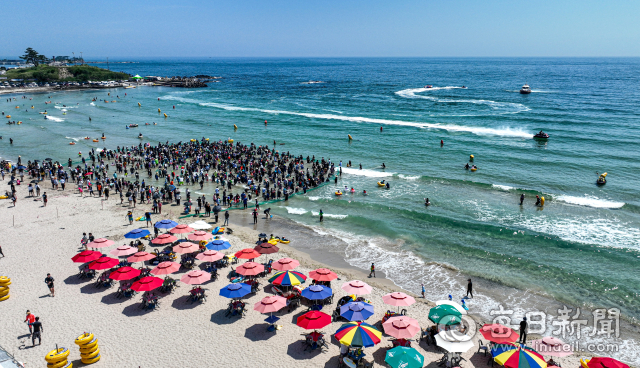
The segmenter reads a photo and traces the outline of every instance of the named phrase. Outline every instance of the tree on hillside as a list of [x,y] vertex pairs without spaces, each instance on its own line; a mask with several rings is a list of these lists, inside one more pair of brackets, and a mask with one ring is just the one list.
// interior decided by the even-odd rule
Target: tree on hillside
[[25,60],[26,63],[30,63],[37,67],[40,63],[46,63],[47,59],[45,56],[40,54],[33,49],[34,48],[28,47],[30,48],[27,48],[24,55],[19,57],[24,60]]

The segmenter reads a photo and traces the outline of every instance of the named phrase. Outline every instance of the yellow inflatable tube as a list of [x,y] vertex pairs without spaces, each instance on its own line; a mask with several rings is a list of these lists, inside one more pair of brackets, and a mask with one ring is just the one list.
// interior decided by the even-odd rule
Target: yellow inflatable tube
[[84,345],[93,341],[94,337],[93,333],[87,332],[83,333],[83,334],[76,338],[75,343],[78,345]]
[[70,351],[66,348],[62,347],[62,348],[55,349],[51,351],[45,356],[45,360],[49,363],[57,363],[66,360],[70,353]]
[[89,359],[81,359],[82,363],[87,364],[92,364],[99,361],[101,356],[99,353],[98,355],[93,358]]
[[377,182],[377,183],[379,187],[383,187],[386,185],[381,183],[382,182]]

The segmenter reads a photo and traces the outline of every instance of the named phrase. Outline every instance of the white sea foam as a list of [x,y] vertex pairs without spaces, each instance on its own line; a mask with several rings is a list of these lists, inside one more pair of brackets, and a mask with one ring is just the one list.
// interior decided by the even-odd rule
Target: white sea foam
[[47,120],[52,120],[58,122],[63,122],[64,120],[64,119],[48,115],[47,116]]
[[[324,213],[323,216],[328,218],[343,219],[347,217],[348,217],[348,215],[332,214],[330,214]],[[319,212],[312,211],[312,215],[317,216],[319,216]]]
[[207,102],[201,102],[196,100],[183,98],[175,96],[167,96],[166,99],[198,104],[202,106],[223,109],[229,111],[242,111],[259,112],[268,114],[301,116],[310,118],[347,121],[359,123],[368,123],[388,125],[407,126],[428,129],[441,129],[449,131],[462,132],[466,132],[478,135],[493,135],[509,137],[526,138],[532,138],[533,134],[520,130],[515,130],[507,127],[502,128],[473,127],[448,124],[441,124],[418,122],[412,122],[397,120],[389,120],[385,119],[338,115],[330,114],[320,114],[278,110],[274,110],[244,107],[221,103]]
[[57,109],[61,109],[59,110],[65,111],[65,109],[79,108],[78,107],[77,105],[73,106],[69,106],[55,105],[54,107]]
[[394,173],[390,172],[385,172],[367,169],[363,169],[361,170],[356,168],[350,167],[352,168],[342,167],[342,171],[347,174],[354,175],[364,176],[369,177],[389,177],[394,175]]
[[462,89],[462,87],[448,86],[446,87],[420,88],[415,88],[407,89],[395,92],[400,97],[414,99],[424,99],[442,103],[466,103],[486,105],[495,110],[500,110],[498,109],[507,110],[502,113],[517,113],[525,111],[530,111],[530,109],[524,105],[519,103],[501,102],[489,100],[477,99],[461,99],[443,98],[422,94],[423,93],[432,92],[442,90]]
[[312,201],[316,201],[322,198],[318,196],[310,196],[308,197],[307,198]]
[[70,139],[76,142],[80,141],[80,140],[84,138],[82,137],[78,138],[70,137],[67,136],[64,138],[69,139]]
[[412,181],[416,180],[420,178],[420,176],[412,176],[400,174],[397,176],[402,179]]
[[90,104],[91,106],[95,106],[94,102],[91,102]]
[[492,184],[492,186],[493,188],[505,191],[511,191],[509,190],[517,189],[516,188],[509,186],[496,184]]
[[285,207],[284,207],[287,211],[289,214],[302,215],[308,213],[309,211],[303,208]]
[[625,202],[617,202],[600,199],[592,196],[578,197],[566,195],[561,195],[554,199],[561,201],[572,204],[591,207],[598,208],[620,208],[624,206]]

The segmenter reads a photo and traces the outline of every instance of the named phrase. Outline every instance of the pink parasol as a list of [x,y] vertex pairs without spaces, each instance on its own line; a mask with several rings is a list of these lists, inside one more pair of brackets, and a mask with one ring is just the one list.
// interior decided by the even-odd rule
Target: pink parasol
[[103,238],[99,238],[94,240],[94,241],[87,244],[87,247],[91,248],[95,248],[108,247],[114,244],[114,241]]
[[185,224],[182,224],[178,225],[169,231],[170,233],[174,234],[178,234],[189,233],[194,231],[194,229]]
[[414,298],[404,293],[400,292],[393,292],[382,297],[384,303],[389,305],[401,307],[399,306],[407,306],[411,305],[416,302]]
[[115,270],[110,273],[109,278],[113,279],[114,280],[130,280],[140,275],[141,271],[137,269],[135,269],[131,267],[125,266],[126,267],[121,267]]
[[222,253],[214,250],[207,250],[204,252],[200,253],[195,257],[198,259],[205,262],[214,262],[221,259],[225,257],[225,254]]
[[299,261],[289,258],[283,258],[273,263],[272,264],[272,268],[279,271],[285,271],[292,270],[299,266]]
[[358,280],[355,280],[344,283],[341,288],[348,293],[358,295],[363,295],[371,293],[372,287],[362,281]]
[[164,281],[160,278],[157,277],[147,276],[135,282],[131,285],[131,289],[138,292],[145,291],[150,291],[162,286]]
[[187,236],[189,240],[199,241],[211,239],[213,235],[207,232],[199,230],[200,231],[195,231],[194,233]]
[[261,313],[271,313],[276,312],[286,306],[287,299],[281,296],[271,295],[273,296],[268,296],[264,298],[260,301],[254,305],[254,310],[255,310]]
[[112,268],[120,263],[117,259],[116,259],[108,257],[101,257],[89,264],[89,268],[95,270],[104,270]]
[[137,252],[137,248],[131,247],[127,245],[121,245],[115,249],[110,252],[110,254],[119,257],[123,256],[127,256]]
[[337,274],[328,269],[324,268],[320,268],[318,269],[310,272],[309,275],[313,280],[320,281],[331,281],[338,278]]
[[89,250],[85,250],[85,251],[79,253],[73,257],[72,256],[72,261],[76,263],[84,263],[94,261],[102,257],[102,255],[100,252],[96,251]]
[[174,252],[182,254],[191,253],[195,252],[199,250],[199,245],[194,243],[188,242],[182,242],[177,245],[174,246],[173,249]]
[[156,255],[146,252],[142,251],[144,252],[138,252],[127,258],[128,263],[129,262],[142,262],[156,258]]
[[153,269],[149,272],[155,275],[165,275],[177,272],[180,268],[182,266],[178,263],[169,261],[166,261],[159,264]]
[[244,276],[255,276],[263,272],[264,272],[264,266],[258,263],[252,262],[245,262],[245,263],[241,265],[236,268],[236,272]]
[[211,279],[211,274],[208,273],[200,270],[193,270],[184,275],[181,279],[182,282],[188,284],[196,285],[197,284],[201,284]]
[[172,243],[178,240],[177,237],[173,236],[169,234],[162,234],[157,237],[151,241],[151,243],[156,244],[165,244]]
[[418,321],[412,318],[404,316],[395,316],[397,317],[392,317],[383,323],[383,327],[385,332],[389,335],[399,339],[411,339],[417,333],[421,331]]

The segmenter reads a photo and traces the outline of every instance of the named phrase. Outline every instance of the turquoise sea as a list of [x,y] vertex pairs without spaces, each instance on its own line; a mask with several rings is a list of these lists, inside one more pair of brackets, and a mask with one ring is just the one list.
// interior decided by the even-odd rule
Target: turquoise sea
[[[435,59],[143,59],[134,64],[112,64],[110,69],[143,75],[210,75],[223,77],[205,89],[188,89],[150,87],[27,95],[34,100],[0,101],[0,107],[23,125],[0,125],[0,157],[75,159],[79,150],[139,144],[138,133],[143,132],[143,142],[185,141],[204,137],[273,146],[274,139],[279,150],[342,162],[343,172],[339,186],[355,187],[356,193],[335,197],[333,184],[272,207],[272,212],[321,232],[334,233],[350,245],[342,250],[349,264],[366,269],[372,261],[398,285],[417,292],[422,281],[435,282],[433,265],[442,265],[479,279],[584,308],[620,308],[626,321],[636,324],[640,315],[638,262],[640,255],[640,59],[519,58]],[[427,297],[441,299],[453,291],[433,286]],[[545,143],[531,138],[539,129],[551,134]],[[438,279],[439,284],[458,288],[466,281]],[[97,138],[104,132],[108,138],[103,144],[80,139],[86,136]],[[594,185],[599,173],[608,172],[606,186]],[[533,93],[524,96],[517,92],[523,84],[530,83]],[[545,208],[534,207],[536,194],[546,197]],[[471,154],[478,172],[463,170]],[[378,180],[389,180],[392,190],[377,188]],[[319,224],[317,213],[322,208],[326,222]],[[518,204],[521,192],[527,195],[523,207]],[[36,112],[48,110],[48,121]],[[422,203],[426,196],[433,204],[427,208]],[[140,124],[140,128],[124,129],[130,123]]]

